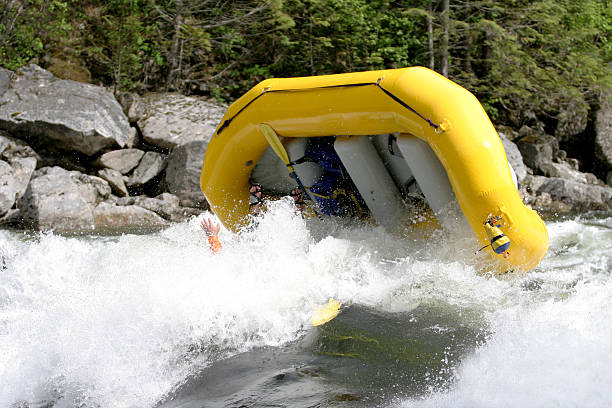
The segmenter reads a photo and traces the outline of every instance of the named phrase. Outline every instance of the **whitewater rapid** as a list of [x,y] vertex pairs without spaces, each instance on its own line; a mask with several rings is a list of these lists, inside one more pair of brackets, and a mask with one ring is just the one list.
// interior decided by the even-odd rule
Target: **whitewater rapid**
[[198,224],[205,215],[150,235],[92,236],[63,237],[49,232],[35,235],[0,230],[0,254],[3,259],[0,284],[0,407],[9,407],[24,403],[64,407],[152,407],[192,376],[214,364],[260,347],[284,347],[314,333],[309,321],[312,311],[332,297],[391,316],[435,305],[466,312],[461,324],[483,333],[482,341],[466,356],[448,365],[444,382],[433,381],[414,395],[390,397],[383,405],[395,407],[438,407],[609,406],[612,402],[612,260],[612,216],[582,217],[547,223],[551,244],[548,254],[537,269],[520,278],[491,279],[478,273],[471,239],[390,235],[380,227],[347,225],[326,220],[303,220],[287,201],[274,202],[255,230],[235,234],[222,229],[223,252],[213,256]]

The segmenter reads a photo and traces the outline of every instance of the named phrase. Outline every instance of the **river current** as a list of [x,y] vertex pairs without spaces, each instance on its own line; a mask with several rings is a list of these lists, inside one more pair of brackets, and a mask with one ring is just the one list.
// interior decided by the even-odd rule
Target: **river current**
[[[255,230],[235,234],[222,229],[223,252],[213,255],[199,226],[202,216],[147,235],[87,236],[62,236],[51,233],[34,234],[0,231],[0,407],[70,408],[75,407],[389,407],[612,407],[612,214],[591,214],[546,221],[550,239],[549,252],[536,269],[522,276],[499,279],[480,273],[472,239],[415,233],[396,235],[372,225],[349,225],[328,220],[302,219],[285,200],[274,202]],[[338,318],[314,329],[309,322],[312,312],[333,296],[345,304]]]

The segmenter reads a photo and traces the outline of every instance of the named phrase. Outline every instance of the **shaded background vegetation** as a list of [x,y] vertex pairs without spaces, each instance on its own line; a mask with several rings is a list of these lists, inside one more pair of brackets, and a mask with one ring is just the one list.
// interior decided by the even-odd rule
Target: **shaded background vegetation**
[[62,77],[109,86],[118,91],[177,91],[187,94],[210,95],[230,102],[263,78],[324,74],[423,65],[434,69],[475,93],[495,123],[517,128],[527,123],[553,135],[560,121],[571,121],[572,112],[588,112],[597,101],[601,88],[610,86],[612,12],[607,0],[440,0],[233,0],[0,0],[0,65],[13,70],[33,61]]

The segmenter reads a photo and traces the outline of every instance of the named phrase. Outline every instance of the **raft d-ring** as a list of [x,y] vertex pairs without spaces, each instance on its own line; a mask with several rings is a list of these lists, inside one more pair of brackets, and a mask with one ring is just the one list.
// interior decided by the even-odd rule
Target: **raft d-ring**
[[376,80],[376,85],[379,85],[380,83],[384,78],[384,76],[380,77]]
[[262,94],[263,94],[269,90],[270,90],[270,87],[266,87],[262,89]]
[[448,120],[444,119],[435,129],[434,131],[436,134],[440,134],[450,129],[451,127],[450,121],[449,123]]

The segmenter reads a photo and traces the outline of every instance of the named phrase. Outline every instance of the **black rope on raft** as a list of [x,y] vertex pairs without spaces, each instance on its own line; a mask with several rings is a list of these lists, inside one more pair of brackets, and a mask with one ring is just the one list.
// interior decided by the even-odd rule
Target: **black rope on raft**
[[319,89],[324,89],[346,87],[357,87],[374,85],[381,89],[386,94],[399,104],[415,114],[426,122],[438,132],[440,125],[436,124],[428,118],[425,117],[389,91],[384,88],[380,85],[382,78],[380,78],[375,82],[346,84],[323,86],[319,87],[307,88],[285,89],[271,90],[267,88],[262,89],[262,92],[250,101],[235,114],[223,122],[216,131],[216,135],[220,134],[223,130],[231,124],[232,120],[236,117],[250,105],[258,99],[267,93],[276,93],[309,91]]
[[437,131],[439,126],[429,119],[420,114],[414,109],[407,104],[399,98],[384,88],[380,85],[379,81],[378,81],[374,84],[377,86],[384,92],[394,100],[404,107],[406,108],[418,116],[425,121],[432,127]]

